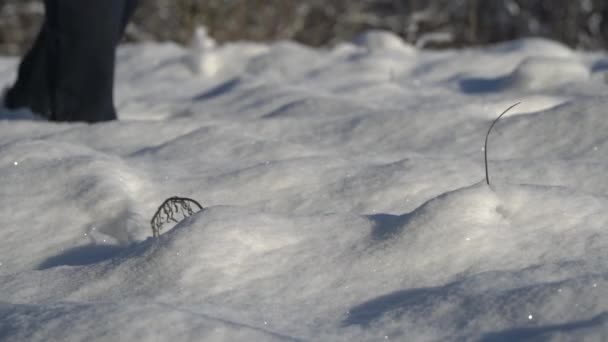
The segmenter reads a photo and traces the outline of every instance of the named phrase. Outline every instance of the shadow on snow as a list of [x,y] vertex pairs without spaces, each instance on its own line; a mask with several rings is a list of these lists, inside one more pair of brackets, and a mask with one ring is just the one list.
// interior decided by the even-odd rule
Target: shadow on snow
[[44,270],[60,266],[80,266],[94,264],[111,258],[124,251],[127,247],[123,246],[105,245],[99,245],[92,244],[84,246],[78,247],[67,250],[60,254],[49,258],[40,264],[37,268],[39,270]]

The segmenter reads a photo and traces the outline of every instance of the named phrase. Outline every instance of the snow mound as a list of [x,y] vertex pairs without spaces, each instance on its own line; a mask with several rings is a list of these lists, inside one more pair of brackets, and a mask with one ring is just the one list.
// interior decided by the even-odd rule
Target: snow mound
[[222,68],[222,62],[216,52],[216,43],[214,39],[209,36],[205,28],[200,27],[195,30],[193,38],[191,42],[190,51],[190,65],[193,71],[194,72],[206,77],[211,77],[216,75]]
[[[511,109],[508,113],[503,116],[503,120],[509,117],[520,115],[536,114],[542,112],[556,108],[569,102],[569,98],[561,96],[531,95],[518,97],[519,105]],[[514,100],[498,100],[484,105],[480,113],[483,118],[490,120],[494,120],[498,115],[500,113],[515,103]]]
[[[602,224],[580,224],[580,222],[606,222],[608,218],[603,209],[608,202],[605,198],[576,193],[569,189],[534,186],[502,185],[491,189],[484,182],[437,196],[406,215],[394,217],[374,217],[376,238],[382,241],[377,257],[382,260],[399,259],[401,268],[407,270],[408,278],[402,281],[407,286],[363,302],[351,309],[344,323],[348,326],[363,326],[373,330],[377,328],[394,333],[408,331],[412,338],[444,339],[465,336],[480,338],[550,336],[571,330],[566,322],[580,321],[581,334],[588,328],[599,328],[606,322],[605,312],[608,302],[601,297],[606,295],[608,269],[602,265],[608,257],[605,251],[608,240],[601,237]],[[463,317],[463,325],[448,323],[454,316]],[[523,329],[530,324],[549,327],[545,329]],[[481,328],[493,326],[492,333]],[[510,329],[514,324],[522,329]],[[578,330],[576,322],[571,331]],[[445,284],[438,287],[427,284]]]
[[[294,282],[303,275],[291,275],[293,265],[301,265],[306,272],[313,272],[311,261],[317,259],[317,267],[329,267],[333,259],[346,257],[344,249],[356,244],[369,230],[369,223],[365,218],[352,216],[330,215],[318,217],[301,217],[293,219],[278,215],[268,214],[247,208],[237,207],[211,207],[183,221],[155,241],[151,239],[131,248],[109,264],[100,281],[119,286],[124,283],[124,278],[133,278],[143,274],[151,274],[149,284],[142,284],[136,289],[120,289],[124,291],[144,293],[157,298],[178,298],[185,301],[195,301],[238,290],[247,293],[252,292],[251,283],[266,283],[281,277],[283,283],[294,287],[281,289],[292,294],[299,286]],[[328,230],[333,225],[346,222],[352,224],[353,230],[346,234]],[[319,287],[307,290],[317,294],[331,286],[332,279],[319,279]],[[315,245],[319,239],[332,240],[332,244]],[[259,294],[254,294],[262,301],[271,300]],[[201,292],[199,285],[204,278],[205,290]],[[91,295],[94,291],[89,289],[79,291]],[[95,290],[109,287],[95,285]],[[323,250],[323,256],[314,256]]]
[[[608,203],[605,198],[579,194],[567,189],[536,186],[498,186],[494,190],[483,182],[475,185],[450,192],[430,200],[413,211],[394,220],[395,224],[382,230],[384,238],[397,239],[407,245],[406,249],[410,251],[419,247],[424,248],[426,254],[437,256],[431,259],[433,264],[425,266],[427,271],[435,268],[436,273],[446,273],[445,269],[450,269],[449,273],[472,272],[529,267],[538,262],[547,263],[560,262],[564,252],[573,260],[581,260],[605,257],[599,246],[608,241],[598,240],[598,245],[591,249],[588,243],[599,233],[600,227],[595,225],[581,227],[578,222],[601,216],[602,207]],[[519,250],[520,254],[514,255],[512,250]],[[542,229],[534,228],[542,224]],[[543,206],[538,208],[540,202]]]
[[230,43],[222,45],[218,45],[214,39],[209,36],[205,27],[198,27],[195,31],[189,47],[188,53],[185,57],[185,61],[194,73],[206,78],[211,78],[220,75],[224,78],[242,73],[249,61],[254,58],[266,53],[270,50],[266,45],[253,43],[244,43],[242,42],[238,44]]
[[575,55],[574,51],[562,43],[543,38],[523,38],[511,41],[499,43],[486,49],[489,53],[504,54],[510,54],[529,57],[569,58]]
[[563,59],[551,57],[534,57],[525,60],[520,64],[506,80],[507,86],[525,90],[536,90],[548,87],[554,87],[573,82],[580,82],[589,79],[590,75],[589,69],[583,64],[571,59]]
[[[2,271],[10,272],[20,268],[32,268],[50,258],[58,251],[86,244],[116,245],[127,244],[141,237],[141,221],[142,207],[138,205],[140,195],[144,193],[144,182],[141,176],[117,158],[82,146],[43,140],[26,142],[19,142],[3,147],[0,151],[0,162],[4,178],[12,180],[4,185],[1,206],[2,215],[13,218],[3,228],[13,233],[6,237],[10,240],[0,247],[0,253],[4,255],[13,254],[21,257],[4,260]],[[26,207],[31,209],[12,212],[15,205]],[[35,186],[29,186],[27,179],[35,180]],[[28,227],[22,227],[21,222],[29,222]]]
[[584,64],[574,59],[568,58],[546,57],[530,57],[525,59],[508,75],[495,78],[466,78],[460,81],[460,85],[462,90],[467,93],[477,93],[507,91],[511,90],[524,91],[536,91],[548,88],[556,88],[571,83],[580,83],[590,79],[591,73],[588,67]]
[[[559,106],[529,115],[508,116],[497,125],[499,134],[492,133],[491,142],[490,158],[496,160],[519,158],[529,161],[542,155],[545,159],[538,164],[547,164],[546,158],[566,159],[571,158],[590,158],[601,165],[600,159],[608,143],[600,134],[608,128],[608,124],[599,109],[604,107],[606,103],[604,99],[598,98],[593,101],[569,101]],[[548,181],[552,172],[549,167],[543,166],[537,177],[533,183],[542,184],[555,184]],[[585,187],[586,192],[604,182],[589,179],[590,187]],[[519,171],[516,166],[505,170],[515,176]],[[567,178],[577,178],[581,181],[588,182],[584,177],[580,177],[574,172]],[[572,184],[560,182],[561,185]],[[495,113],[501,112],[497,109]],[[591,185],[595,181],[595,186]]]
[[410,44],[404,42],[402,38],[392,32],[376,30],[370,30],[361,34],[355,38],[354,43],[359,46],[363,47],[372,52],[383,51],[381,52],[391,51],[395,51],[408,54],[413,54],[416,52],[416,48]]

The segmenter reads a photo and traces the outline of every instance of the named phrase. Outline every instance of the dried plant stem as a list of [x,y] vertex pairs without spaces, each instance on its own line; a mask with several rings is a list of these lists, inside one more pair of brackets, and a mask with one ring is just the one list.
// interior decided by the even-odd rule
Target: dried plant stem
[[502,116],[509,112],[510,110],[520,104],[520,102],[517,102],[509,107],[504,111],[494,120],[489,128],[485,138],[484,151],[485,173],[486,182],[488,186],[490,185],[490,181],[488,169],[488,157],[487,159],[488,151],[488,140],[490,133],[494,126],[495,126]]

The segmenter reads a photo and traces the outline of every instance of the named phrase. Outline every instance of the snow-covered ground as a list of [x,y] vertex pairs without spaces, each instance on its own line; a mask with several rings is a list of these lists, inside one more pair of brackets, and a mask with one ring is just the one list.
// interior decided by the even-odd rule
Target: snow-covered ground
[[[95,125],[47,123],[25,112],[1,112],[0,137],[0,341],[435,341],[608,340],[608,85],[608,55],[582,53],[548,40],[528,39],[475,49],[440,51],[417,50],[388,33],[371,32],[354,41],[321,51],[291,43],[215,45],[202,36],[191,50],[167,43],[126,46],[119,49],[116,94],[120,121]],[[194,198],[207,208],[173,226],[165,226],[159,239],[151,238],[150,220],[161,202],[174,195]],[[496,125],[488,146],[491,187],[485,183],[483,156],[484,135],[495,117],[515,102],[522,102]],[[14,77],[17,59],[0,57],[0,82],[8,86]]]

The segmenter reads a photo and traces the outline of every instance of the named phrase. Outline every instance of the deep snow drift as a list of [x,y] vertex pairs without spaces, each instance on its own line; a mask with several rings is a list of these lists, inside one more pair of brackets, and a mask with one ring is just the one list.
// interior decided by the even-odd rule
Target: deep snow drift
[[[418,50],[386,32],[372,32],[328,50],[315,50],[286,41],[268,45],[245,43],[216,46],[201,32],[191,50],[170,44],[126,46],[119,50],[116,95],[121,121],[95,125],[48,123],[25,111],[2,112],[0,126],[0,311],[0,341],[154,340],[159,341],[374,341],[381,340],[416,341],[608,340],[608,184],[607,55],[576,52],[553,41],[527,39],[476,49],[440,51]],[[208,207],[152,238],[149,220],[163,200],[174,195],[192,197]],[[492,120],[509,105],[522,101],[497,124],[489,142],[491,188],[484,181],[483,139]],[[17,60],[3,57],[0,61],[0,80],[7,86],[13,79]]]

